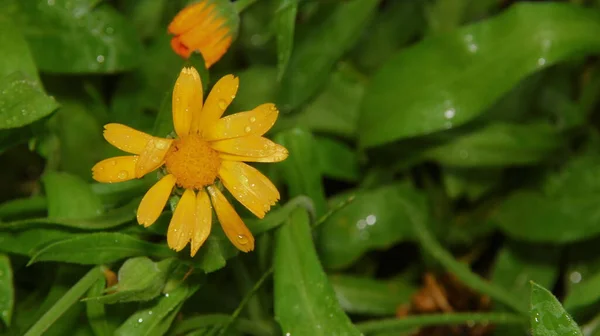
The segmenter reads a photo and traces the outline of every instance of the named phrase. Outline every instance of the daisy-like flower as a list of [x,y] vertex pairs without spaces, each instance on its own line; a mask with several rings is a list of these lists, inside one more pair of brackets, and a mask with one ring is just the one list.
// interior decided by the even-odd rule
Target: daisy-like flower
[[239,20],[231,2],[228,0],[202,0],[186,7],[177,14],[168,27],[169,34],[176,35],[172,38],[171,43],[173,50],[183,58],[188,58],[194,50],[201,53],[205,61],[207,69],[216,62],[223,56],[230,46],[235,35],[239,24]]
[[195,255],[210,233],[213,207],[227,237],[241,251],[248,252],[254,249],[254,238],[239,216],[215,183],[218,179],[231,194],[257,217],[262,218],[279,199],[281,195],[271,181],[256,169],[242,162],[276,162],[284,160],[289,154],[285,148],[263,137],[276,121],[279,112],[273,104],[267,103],[248,111],[221,117],[235,96],[238,88],[238,79],[230,74],[222,78],[215,84],[203,105],[203,93],[200,76],[193,66],[182,70],[173,89],[172,107],[173,121],[177,139],[155,137],[121,124],[105,124],[104,137],[110,144],[133,155],[109,158],[98,163],[92,169],[94,180],[106,183],[120,182],[141,177],[163,166],[165,175],[145,194],[137,211],[137,221],[147,228],[158,219],[175,186],[183,188],[183,194],[174,211],[167,233],[167,241],[170,248],[180,252],[191,241],[191,256]]

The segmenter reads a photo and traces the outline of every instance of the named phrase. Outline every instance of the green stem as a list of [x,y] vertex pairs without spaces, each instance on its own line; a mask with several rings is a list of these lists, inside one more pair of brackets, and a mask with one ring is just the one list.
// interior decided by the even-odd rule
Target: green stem
[[470,267],[456,260],[451,253],[444,249],[438,241],[434,238],[419,213],[413,210],[412,206],[403,202],[403,205],[410,216],[414,232],[422,247],[443,266],[452,273],[466,285],[476,291],[485,294],[511,308],[515,311],[527,315],[528,310],[525,304],[503,288],[492,284],[471,271]]
[[[248,292],[252,290],[253,283],[250,275],[245,265],[241,262],[239,258],[235,258],[232,262],[232,265],[235,271],[236,279],[240,288],[242,293]],[[259,321],[265,318],[264,310],[258,297],[253,295],[248,301],[247,306],[247,314],[251,320]]]
[[235,8],[238,13],[241,13],[246,9],[257,1],[259,0],[238,0],[234,2],[234,4]]
[[26,332],[24,336],[40,336],[66,311],[81,298],[96,281],[103,276],[102,266],[99,266],[92,269],[85,275],[50,308],[30,329]]
[[414,328],[435,325],[439,325],[484,324],[488,323],[501,324],[521,324],[525,325],[528,319],[520,315],[505,313],[455,313],[453,314],[432,314],[411,316],[399,319],[395,318],[364,322],[355,325],[361,332],[366,334],[373,333],[388,333],[404,331]]

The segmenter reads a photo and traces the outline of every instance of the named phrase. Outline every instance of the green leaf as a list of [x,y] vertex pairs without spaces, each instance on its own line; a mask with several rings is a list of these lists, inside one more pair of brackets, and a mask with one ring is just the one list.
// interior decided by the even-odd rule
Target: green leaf
[[118,275],[119,282],[115,287],[110,289],[112,293],[102,296],[90,297],[86,300],[93,301],[104,304],[111,304],[119,302],[144,301],[148,301],[157,297],[161,292],[164,286],[166,280],[173,268],[174,263],[174,259],[167,259],[156,263],[146,257],[136,257],[125,261],[119,270]]
[[281,79],[285,72],[293,49],[294,39],[294,31],[298,6],[298,0],[277,0],[277,8],[273,20],[273,27],[277,43],[277,58],[278,78]]
[[345,52],[349,50],[356,41],[374,13],[380,0],[351,0],[338,4],[329,16],[310,28],[303,40],[299,41],[291,57],[286,73],[282,79],[281,90],[279,94],[278,105],[282,110],[287,111],[297,108],[321,89],[334,65]]
[[51,219],[76,219],[98,217],[103,211],[103,206],[101,201],[98,196],[94,194],[90,186],[83,180],[76,176],[60,172],[55,172],[49,171],[41,178],[46,192],[48,205],[48,217]]
[[332,284],[341,307],[348,313],[375,315],[395,315],[398,307],[405,304],[410,304],[412,295],[416,292],[417,288],[403,281],[397,280],[382,281],[366,277],[360,277],[345,275],[333,275],[328,278]]
[[297,128],[277,134],[275,141],[287,148],[290,154],[286,160],[278,164],[278,168],[280,169],[288,187],[290,196],[294,196],[305,195],[311,198],[314,204],[317,216],[325,215],[327,209],[327,205],[323,188],[320,171],[313,168],[318,159],[315,145],[315,139],[311,133],[302,129]]
[[0,129],[6,129],[19,127],[30,124],[48,115],[58,107],[57,103],[53,98],[46,95],[37,80],[20,72],[15,72],[6,76],[0,78]]
[[549,288],[553,287],[559,275],[560,249],[553,246],[549,246],[527,245],[514,242],[509,242],[499,251],[495,261],[491,276],[491,281],[505,289],[510,291],[525,302],[529,302],[529,297],[530,289],[529,282],[533,281]]
[[547,336],[558,335],[581,336],[583,335],[577,324],[564,309],[554,295],[550,291],[531,281],[531,303],[530,318],[533,336]]
[[0,79],[15,72],[21,72],[24,77],[28,77],[39,83],[38,73],[32,56],[28,46],[27,42],[14,22],[8,17],[0,14],[0,49],[3,50],[2,55],[0,55]]
[[[91,300],[86,302],[86,312],[90,326],[93,331],[95,336],[108,336],[112,335],[113,331],[107,320],[106,310],[104,304],[96,301]],[[94,297],[102,294],[106,285],[106,279],[102,276],[91,287],[87,293],[88,297]]]
[[292,335],[360,335],[359,331],[354,327],[337,302],[335,293],[320,264],[312,240],[308,216],[305,210],[297,209],[292,214],[287,223],[277,231],[274,258],[274,274],[275,316],[281,326],[283,333],[288,333]]
[[600,50],[600,14],[596,11],[565,3],[517,3],[499,15],[487,20],[464,27],[453,32],[426,39],[414,46],[400,52],[386,63],[375,75],[365,94],[362,106],[360,120],[361,129],[360,142],[364,147],[372,147],[404,138],[427,134],[461,125],[478,116],[520,81],[534,72],[566,59]]
[[[228,110],[236,112],[241,111],[248,111],[266,102],[274,101],[277,82],[277,76],[276,69],[272,67],[254,65],[239,73],[239,79],[240,85],[237,93]],[[275,126],[281,123],[281,114]]]
[[0,231],[0,251],[4,252],[29,256],[35,248],[53,241],[64,240],[76,236],[77,234],[62,230],[35,227],[35,228],[21,230],[12,232],[13,231]]
[[504,232],[515,239],[526,241],[537,242],[567,243],[585,239],[600,234],[600,227],[596,224],[600,211],[597,206],[600,183],[596,176],[600,170],[600,157],[594,152],[573,157],[566,165],[556,172],[548,175],[544,181],[544,190],[540,191],[518,190],[508,197],[493,214],[493,218]]
[[137,66],[141,55],[141,45],[134,28],[124,17],[107,3],[99,3],[95,0],[54,0],[49,2],[45,0],[15,1],[19,9],[16,14],[18,22],[30,46],[37,65],[41,70],[49,72],[76,73],[111,73],[127,70]]
[[495,123],[476,130],[453,139],[446,143],[429,150],[425,154],[427,158],[434,160],[444,165],[459,167],[470,167],[516,165],[534,164],[546,158],[562,144],[562,139],[554,127],[546,123],[533,123],[526,125]]
[[170,327],[173,320],[183,304],[200,286],[189,286],[184,284],[165,294],[155,301],[148,308],[140,310],[129,317],[116,331],[114,335],[118,336],[141,335],[139,336],[159,335],[163,335]]
[[11,266],[10,259],[6,254],[0,254],[0,318],[7,326],[11,326],[11,321],[15,300],[15,290],[13,282],[13,271]]
[[275,127],[280,128],[305,127],[316,132],[321,132],[333,134],[349,138],[353,138],[357,131],[357,121],[359,113],[359,108],[365,88],[365,79],[348,65],[344,65],[339,67],[332,74],[322,91],[298,113],[290,116],[286,115],[280,116],[279,120]]
[[103,276],[102,269],[101,267],[95,267],[85,275],[75,284],[39,319],[35,323],[27,332],[24,336],[36,336],[41,335],[58,319],[70,308],[87,292],[89,288],[93,286],[99,278]]
[[84,230],[103,230],[118,227],[135,219],[135,213],[140,201],[135,199],[128,204],[119,208],[111,210],[102,215],[91,218],[80,219],[64,218],[33,218],[17,220],[10,222],[0,223],[0,230],[21,230],[33,228],[38,228],[41,226],[53,225]]
[[[65,239],[50,243],[39,250],[31,257],[29,264],[44,261],[57,261],[87,265],[92,264],[101,264],[113,262],[129,257],[140,256],[146,255],[165,258],[174,256],[174,252],[164,245],[153,244],[122,233],[110,233],[99,233],[81,234]],[[77,250],[77,254],[72,252]]]
[[35,213],[45,212],[47,208],[47,198],[40,196],[34,196],[29,198],[13,199],[0,204],[0,218],[2,219],[14,217],[26,216],[30,214]]
[[280,226],[287,220],[291,213],[293,211],[298,208],[303,208],[314,216],[314,206],[311,199],[305,196],[296,196],[284,205],[268,212],[263,219],[248,218],[244,219],[244,222],[255,236],[256,236]]
[[359,258],[366,252],[375,249],[384,249],[400,242],[414,238],[410,219],[404,208],[398,206],[400,201],[412,202],[423,202],[422,196],[409,186],[397,184],[392,185],[370,190],[360,190],[346,194],[341,194],[331,201],[332,204],[343,202],[349,198],[353,199],[351,205],[343,208],[331,215],[320,227],[319,251],[322,262],[327,268],[336,269],[347,267]]
[[315,137],[318,161],[321,173],[325,176],[344,181],[355,182],[359,179],[359,169],[358,156],[354,149],[343,143],[327,137]]

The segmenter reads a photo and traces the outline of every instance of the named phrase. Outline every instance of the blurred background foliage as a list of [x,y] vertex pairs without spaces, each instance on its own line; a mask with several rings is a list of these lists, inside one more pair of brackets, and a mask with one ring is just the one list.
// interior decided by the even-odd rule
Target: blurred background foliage
[[[165,27],[186,2],[182,0],[0,0],[0,314],[2,335],[360,335],[600,335],[600,135],[599,131],[600,65],[600,1],[422,0],[241,0],[234,3],[240,15],[239,34],[227,55],[207,72],[199,54],[185,62],[171,50]],[[232,73],[240,77],[240,90],[228,113],[243,111],[265,102],[275,102],[282,113],[270,135],[289,149],[290,157],[280,164],[257,168],[265,171],[284,193],[280,205],[260,221],[238,208],[257,239],[256,252],[241,256],[217,228],[195,258],[169,250],[163,238],[172,213],[166,211],[155,225],[143,230],[134,221],[140,198],[157,176],[116,184],[97,184],[89,172],[96,161],[119,153],[102,139],[102,125],[116,121],[161,137],[171,132],[170,97],[174,80],[185,63],[198,67],[207,89],[222,75]]]

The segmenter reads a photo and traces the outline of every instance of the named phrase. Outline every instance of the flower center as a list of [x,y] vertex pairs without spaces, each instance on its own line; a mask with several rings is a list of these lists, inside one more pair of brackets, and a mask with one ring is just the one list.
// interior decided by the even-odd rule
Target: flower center
[[190,135],[180,139],[174,140],[165,158],[165,163],[167,171],[175,176],[179,186],[188,189],[200,189],[208,185],[213,184],[216,178],[221,164],[221,160],[216,151],[211,148],[209,144],[198,135]]

